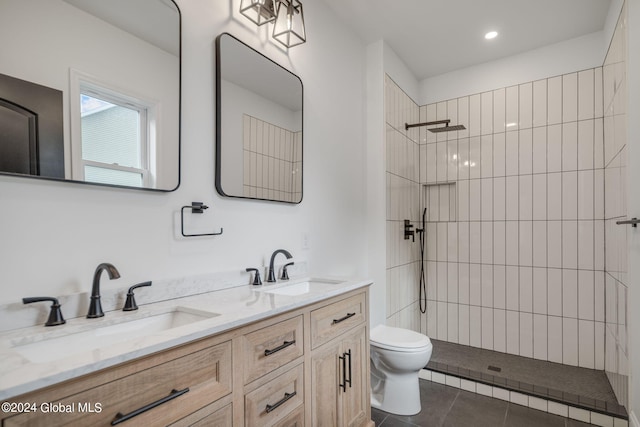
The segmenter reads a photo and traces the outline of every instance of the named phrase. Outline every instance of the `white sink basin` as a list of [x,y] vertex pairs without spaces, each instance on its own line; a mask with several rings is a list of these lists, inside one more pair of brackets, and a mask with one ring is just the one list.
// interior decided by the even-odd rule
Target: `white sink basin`
[[[181,307],[176,307],[170,311],[149,316],[132,319],[124,316],[116,323],[90,329],[84,327],[81,331],[71,332],[65,335],[51,336],[51,332],[56,333],[63,330],[55,330],[45,332],[29,338],[36,341],[22,344],[18,342],[14,344],[13,349],[27,359],[33,362],[39,363],[57,360],[73,354],[90,351],[176,328],[189,324],[218,316],[220,314]],[[56,328],[63,328],[69,324]],[[21,339],[14,341],[25,341]]]
[[288,283],[273,285],[262,285],[266,287],[260,289],[261,292],[279,295],[295,296],[309,293],[312,289],[320,287],[332,286],[338,284],[343,283],[342,281],[319,279],[308,279],[310,280],[294,283]]

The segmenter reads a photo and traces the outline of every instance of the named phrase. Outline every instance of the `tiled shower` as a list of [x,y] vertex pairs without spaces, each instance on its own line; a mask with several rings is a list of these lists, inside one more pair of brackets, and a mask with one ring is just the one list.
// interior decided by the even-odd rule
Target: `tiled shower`
[[[625,21],[621,18],[603,66],[418,107],[388,75],[385,88],[387,197],[387,324],[419,330],[436,339],[580,367],[605,370],[621,404],[627,404],[626,281],[626,228],[615,224],[616,219],[626,218],[625,187],[626,146]],[[404,219],[410,219],[415,228],[421,228],[421,212],[426,206],[426,315],[420,318],[419,303],[420,250],[418,241],[404,240]],[[467,126],[465,131],[431,133],[424,127],[405,130],[404,124],[445,119]]]

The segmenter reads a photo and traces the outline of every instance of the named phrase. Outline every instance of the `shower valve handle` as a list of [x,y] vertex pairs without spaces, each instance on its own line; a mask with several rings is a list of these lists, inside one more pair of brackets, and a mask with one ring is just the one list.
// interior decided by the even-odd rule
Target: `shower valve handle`
[[412,237],[412,241],[415,242],[415,233],[413,229],[412,231],[413,226],[410,221],[411,220],[405,219],[404,222],[404,239],[407,240]]

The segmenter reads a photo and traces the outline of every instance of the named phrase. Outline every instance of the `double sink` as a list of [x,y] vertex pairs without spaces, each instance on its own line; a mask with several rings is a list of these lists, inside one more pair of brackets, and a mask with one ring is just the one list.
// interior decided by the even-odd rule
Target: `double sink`
[[[156,334],[167,332],[188,325],[217,317],[221,314],[179,305],[167,308],[163,311],[153,310],[149,306],[141,308],[140,312],[109,318],[109,313],[99,321],[105,326],[98,326],[93,319],[79,319],[78,324],[70,324],[25,335],[13,339],[10,343],[11,349],[32,363],[46,363],[62,359],[75,354],[95,351]],[[320,279],[306,279],[301,281],[271,285],[264,285],[251,291],[267,294],[295,297],[304,295],[316,290],[323,291],[345,282],[341,281]]]

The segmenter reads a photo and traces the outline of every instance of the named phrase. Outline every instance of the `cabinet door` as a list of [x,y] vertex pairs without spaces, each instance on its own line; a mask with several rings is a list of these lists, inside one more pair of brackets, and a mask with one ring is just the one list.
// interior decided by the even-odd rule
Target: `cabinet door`
[[338,362],[338,356],[340,352],[340,343],[333,345],[329,345],[313,354],[311,361],[311,396],[312,426],[335,426],[339,425],[338,414],[339,378],[342,378]]
[[346,391],[339,390],[341,402],[341,425],[350,427],[363,425],[367,421],[367,410],[369,394],[367,389],[368,383],[366,376],[368,363],[369,363],[368,357],[366,333],[365,327],[361,327],[346,335],[342,342],[341,354],[346,355],[347,359],[347,370],[344,376],[351,382],[346,385]]

